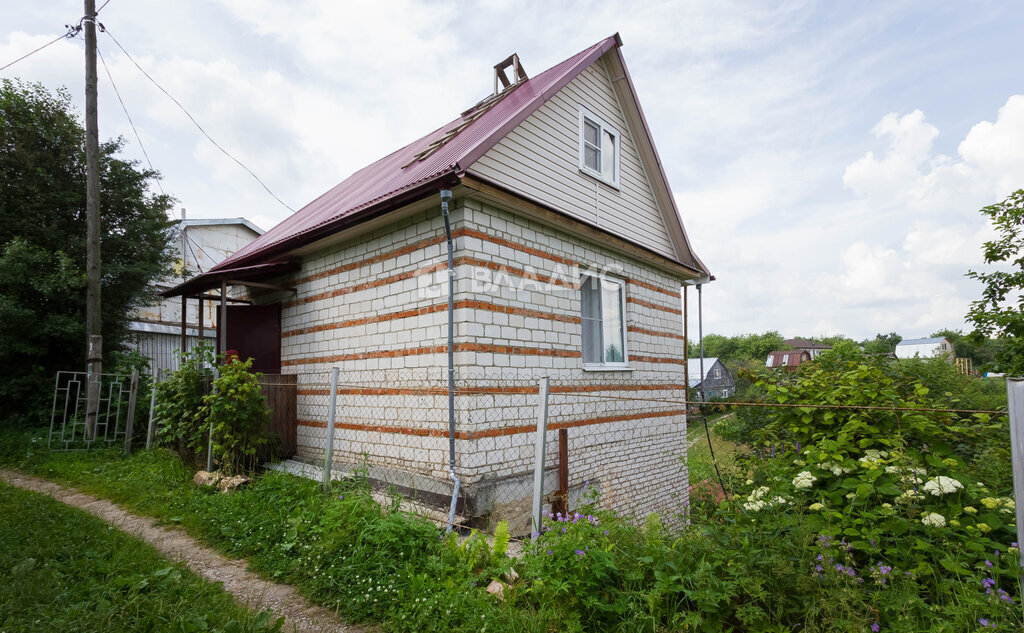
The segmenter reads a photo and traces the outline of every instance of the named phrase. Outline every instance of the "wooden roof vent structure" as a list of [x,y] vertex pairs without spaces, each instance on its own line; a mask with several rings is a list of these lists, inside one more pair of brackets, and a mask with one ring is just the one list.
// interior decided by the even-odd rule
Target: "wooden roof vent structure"
[[[528,79],[528,77],[520,62],[518,55],[514,53],[507,58],[494,66],[494,94],[496,95],[508,88],[516,85]],[[511,69],[512,78],[510,79],[505,71]]]

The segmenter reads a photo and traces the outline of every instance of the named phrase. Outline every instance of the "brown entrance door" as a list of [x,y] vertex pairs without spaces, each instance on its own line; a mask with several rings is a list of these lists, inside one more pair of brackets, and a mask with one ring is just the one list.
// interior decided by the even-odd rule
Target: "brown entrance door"
[[254,358],[252,370],[266,374],[279,374],[281,369],[281,304],[261,305],[227,306],[226,349],[236,351],[241,359]]

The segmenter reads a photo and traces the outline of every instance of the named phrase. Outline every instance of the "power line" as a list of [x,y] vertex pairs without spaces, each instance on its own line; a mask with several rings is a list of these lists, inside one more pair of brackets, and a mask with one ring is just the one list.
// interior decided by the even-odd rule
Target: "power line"
[[276,200],[283,206],[293,213],[296,211],[275,195],[265,183],[251,170],[239,160],[229,153],[208,134],[183,105],[161,86],[158,82],[143,69],[138,63],[124,48],[110,32],[109,29],[104,28],[103,30],[136,67],[162,92],[180,108],[206,138],[226,156],[240,166],[247,172]]
[[64,25],[69,29],[66,33],[13,61],[1,67],[0,68],[0,72],[46,48],[60,40],[73,38],[80,30],[81,26],[70,27],[72,26]]
[[[97,53],[104,68],[113,89],[139,144],[149,166],[151,171],[156,172],[156,171],[142,141],[124,102],[118,90],[103,56],[97,45]],[[154,178],[158,188],[162,195],[166,195],[158,178]]]

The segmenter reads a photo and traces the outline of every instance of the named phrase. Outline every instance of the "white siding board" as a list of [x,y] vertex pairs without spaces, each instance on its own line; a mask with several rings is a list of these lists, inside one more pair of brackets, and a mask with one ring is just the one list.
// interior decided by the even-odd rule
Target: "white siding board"
[[[674,249],[626,122],[616,100],[602,62],[598,60],[561,90],[470,167],[470,171],[514,191],[586,222],[594,224],[674,259]],[[581,104],[619,130],[620,136],[620,170],[618,191],[579,171],[579,108]]]

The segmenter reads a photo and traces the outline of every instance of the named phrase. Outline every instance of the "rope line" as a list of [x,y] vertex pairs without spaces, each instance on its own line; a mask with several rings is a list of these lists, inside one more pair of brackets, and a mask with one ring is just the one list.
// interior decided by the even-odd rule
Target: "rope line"
[[[151,171],[156,172],[151,160],[125,104],[113,79],[112,75],[98,46],[97,47],[97,54],[102,64],[116,96],[120,104],[131,127],[143,154]],[[166,196],[158,177],[153,178],[161,194]]]
[[182,111],[196,127],[214,146],[248,173],[261,185],[263,189],[279,203],[294,214],[295,210],[278,197],[253,171],[214,140],[183,105],[165,89],[132,57],[112,34],[108,28],[100,29],[107,34],[115,44],[146,78],[182,110]]
[[0,68],[0,72],[27,58],[39,52],[53,44],[63,39],[73,39],[80,29],[79,25],[74,27],[68,25],[64,25],[69,29],[66,33],[30,52],[16,59],[1,67]]

